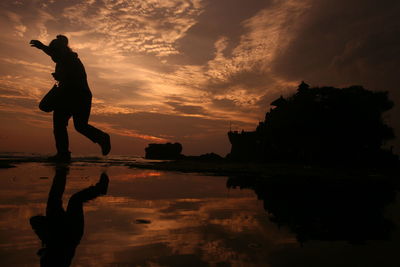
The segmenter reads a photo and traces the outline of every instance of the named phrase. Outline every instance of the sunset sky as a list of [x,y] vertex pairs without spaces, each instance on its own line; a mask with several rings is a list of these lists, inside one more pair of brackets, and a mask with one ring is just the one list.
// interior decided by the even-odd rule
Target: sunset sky
[[[329,85],[343,87],[357,84],[371,90],[387,90],[391,99],[395,102],[395,107],[385,118],[400,136],[400,78],[400,1],[392,0],[208,0],[1,0],[0,8],[0,152],[55,153],[51,115],[40,111],[37,106],[40,99],[52,86],[54,64],[48,56],[28,44],[31,39],[38,39],[47,44],[58,34],[65,34],[69,39],[71,48],[78,53],[85,66],[93,96],[91,123],[110,133],[113,144],[112,154],[143,155],[146,144],[157,142],[181,142],[184,148],[183,153],[192,155],[214,152],[225,156],[231,148],[226,134],[232,124],[232,130],[253,130],[269,109],[269,103],[281,95],[287,96],[296,90],[297,85],[303,80],[313,86]],[[100,149],[74,130],[70,121],[71,152],[77,154],[100,154]],[[394,144],[398,153],[400,148],[397,139]]]

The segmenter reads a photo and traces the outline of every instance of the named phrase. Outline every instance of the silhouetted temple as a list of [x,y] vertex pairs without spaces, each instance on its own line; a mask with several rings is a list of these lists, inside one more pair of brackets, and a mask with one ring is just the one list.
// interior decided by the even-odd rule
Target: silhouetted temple
[[311,88],[303,81],[299,86],[297,92],[288,98],[280,97],[272,102],[270,111],[266,113],[265,120],[259,124],[255,131],[249,132],[230,131],[228,134],[232,147],[228,158],[238,160],[276,160],[314,162],[335,162],[339,161],[350,162],[364,162],[393,160],[396,158],[389,151],[385,151],[382,147],[386,141],[394,137],[393,130],[383,122],[382,113],[393,107],[393,103],[388,98],[387,92],[373,92],[365,89],[361,86],[353,86],[341,89],[332,87],[319,87]]

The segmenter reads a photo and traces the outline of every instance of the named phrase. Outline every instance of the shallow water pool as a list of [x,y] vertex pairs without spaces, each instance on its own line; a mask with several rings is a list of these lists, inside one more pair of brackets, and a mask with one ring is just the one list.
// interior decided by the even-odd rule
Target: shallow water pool
[[[298,182],[289,184],[283,181],[261,182],[248,178],[206,176],[197,174],[134,169],[122,166],[99,163],[74,162],[68,167],[63,202],[65,210],[72,195],[97,183],[101,174],[107,172],[109,183],[107,194],[97,196],[84,204],[84,234],[75,249],[70,266],[309,266],[400,266],[398,254],[400,243],[399,229],[400,213],[397,192],[387,184],[374,181],[356,185],[340,182],[332,184]],[[47,163],[18,163],[15,168],[0,170],[0,266],[39,266],[40,258],[37,253],[42,246],[41,241],[32,229],[29,221],[32,216],[46,214],[46,204],[57,168]]]

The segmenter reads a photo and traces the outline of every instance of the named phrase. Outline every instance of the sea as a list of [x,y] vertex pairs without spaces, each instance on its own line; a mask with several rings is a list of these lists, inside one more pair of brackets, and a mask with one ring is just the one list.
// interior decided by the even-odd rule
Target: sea
[[[45,161],[44,155],[10,153],[0,155],[0,159],[11,161],[14,167],[0,169],[0,266],[41,266],[45,266],[45,257],[58,257],[60,266],[111,266],[115,267],[136,266],[217,266],[268,266],[275,267],[298,266],[317,267],[360,266],[400,266],[400,206],[398,190],[391,183],[381,178],[367,177],[363,183],[346,182],[341,179],[337,182],[309,181],[303,177],[297,181],[281,179],[261,180],[256,177],[233,177],[134,168],[130,163],[137,162],[152,164],[154,162],[135,156],[111,156],[107,158],[85,156],[77,157],[69,164],[52,164]],[[40,238],[32,223],[32,218],[47,218],[42,226],[47,237]],[[83,210],[79,213],[69,212],[69,207],[81,201],[83,192],[97,191],[82,201]],[[57,189],[58,199],[58,220],[51,220],[55,215],[50,212]],[[79,217],[81,233],[77,234],[73,221]],[[73,246],[65,240],[77,235]],[[58,225],[52,228],[51,223]]]

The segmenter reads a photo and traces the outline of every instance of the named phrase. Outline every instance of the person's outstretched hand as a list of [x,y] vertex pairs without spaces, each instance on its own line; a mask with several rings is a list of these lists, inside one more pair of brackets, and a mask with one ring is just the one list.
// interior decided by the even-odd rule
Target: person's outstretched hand
[[34,47],[39,48],[37,49],[41,49],[46,46],[40,41],[38,40],[31,40],[30,43],[31,46]]

